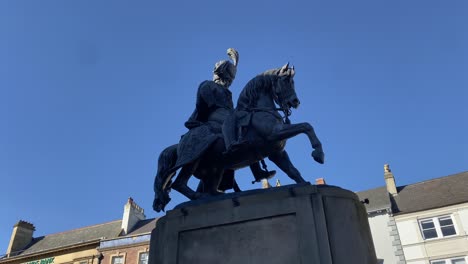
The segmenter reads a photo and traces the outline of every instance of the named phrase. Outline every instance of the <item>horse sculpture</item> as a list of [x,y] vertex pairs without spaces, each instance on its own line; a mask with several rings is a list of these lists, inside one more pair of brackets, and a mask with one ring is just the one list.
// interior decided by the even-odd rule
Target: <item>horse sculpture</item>
[[[255,77],[248,82],[240,94],[237,107],[233,114],[237,125],[242,127],[244,140],[248,142],[245,146],[227,154],[223,136],[217,131],[213,131],[209,136],[202,139],[195,139],[207,146],[201,151],[195,151],[191,149],[194,137],[188,133],[182,137],[180,142],[163,150],[159,157],[158,168],[154,184],[155,198],[153,204],[153,209],[158,212],[164,209],[170,200],[168,191],[175,189],[192,200],[211,195],[217,195],[222,193],[219,189],[223,190],[237,187],[229,172],[242,168],[267,157],[297,183],[306,182],[291,162],[287,153],[284,149],[287,139],[302,133],[306,134],[313,149],[312,156],[314,160],[320,164],[324,164],[324,155],[321,143],[317,137],[312,126],[308,123],[290,124],[288,117],[291,113],[291,108],[297,108],[300,103],[295,91],[294,80],[295,70],[287,64],[280,68],[267,71]],[[188,187],[187,182],[192,175],[200,179],[204,187],[195,191]],[[171,181],[178,169],[181,169],[174,182]],[[280,111],[284,113],[285,117],[281,116]]]

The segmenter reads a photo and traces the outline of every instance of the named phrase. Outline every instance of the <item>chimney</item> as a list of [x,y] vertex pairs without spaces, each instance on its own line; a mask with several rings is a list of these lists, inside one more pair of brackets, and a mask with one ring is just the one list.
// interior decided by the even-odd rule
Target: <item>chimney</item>
[[280,181],[278,178],[276,181],[275,187],[280,187],[281,185]]
[[389,166],[389,164],[385,164],[384,167],[384,177],[388,193],[389,193],[393,196],[399,195],[398,194],[396,187],[395,179],[391,170]]
[[266,189],[272,187],[268,181],[267,179],[262,179],[261,181],[262,185],[262,189]]
[[319,178],[317,179],[316,180],[316,185],[326,185],[326,183],[324,179],[325,178]]
[[137,223],[141,220],[145,220],[147,218],[144,214],[144,209],[143,209],[135,203],[131,197],[130,197],[124,207],[124,210],[122,222],[123,235],[127,235]]
[[14,256],[18,254],[22,250],[32,241],[35,229],[34,225],[25,221],[21,220],[13,226],[13,231],[10,240],[8,248],[6,253],[8,257]]

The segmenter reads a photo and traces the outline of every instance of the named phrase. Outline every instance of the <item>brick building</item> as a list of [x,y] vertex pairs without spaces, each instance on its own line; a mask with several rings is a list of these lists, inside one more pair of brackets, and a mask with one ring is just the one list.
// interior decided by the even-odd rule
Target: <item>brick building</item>
[[12,234],[6,254],[0,256],[0,264],[57,264],[61,263],[70,264],[135,264],[139,263],[146,264],[149,247],[150,232],[155,226],[157,219],[146,219],[144,212],[130,197],[125,205],[122,219],[54,234],[37,237],[33,236],[36,229],[33,224],[20,220],[13,228]]

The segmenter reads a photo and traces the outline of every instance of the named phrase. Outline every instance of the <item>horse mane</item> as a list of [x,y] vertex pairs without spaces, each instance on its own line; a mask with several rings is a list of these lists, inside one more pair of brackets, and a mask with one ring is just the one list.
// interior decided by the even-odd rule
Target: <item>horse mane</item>
[[263,89],[267,88],[265,87],[271,83],[269,81],[273,78],[278,76],[278,72],[279,68],[277,69],[271,69],[259,74],[250,80],[246,85],[243,90]]
[[249,81],[245,86],[241,92],[240,97],[239,95],[238,105],[241,104],[245,106],[254,107],[254,103],[260,93],[265,92],[270,93],[271,85],[271,81],[278,76],[277,74],[279,69],[272,69],[264,72],[256,76]]
[[278,71],[279,73],[280,68],[275,68],[277,69],[271,69],[264,72],[258,75],[261,76],[278,76]]

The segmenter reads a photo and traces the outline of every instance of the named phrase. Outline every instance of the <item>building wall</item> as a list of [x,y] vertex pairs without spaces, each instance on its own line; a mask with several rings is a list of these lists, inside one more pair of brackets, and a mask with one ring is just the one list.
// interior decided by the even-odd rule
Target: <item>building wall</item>
[[82,251],[74,252],[66,254],[60,255],[55,256],[53,264],[57,264],[62,263],[79,264],[85,262],[89,264],[95,263],[94,264],[98,263],[97,257],[100,253],[94,248]]
[[[395,216],[395,219],[400,236],[402,247],[408,264],[429,264],[431,260],[444,259],[454,257],[468,257],[468,203],[458,205],[450,206],[442,208],[429,210],[407,214]],[[452,236],[446,237],[436,238],[425,240],[419,224],[419,220],[434,217],[445,216],[450,214],[457,234]]]
[[141,244],[139,245],[132,245],[128,247],[113,248],[111,249],[101,250],[102,253],[104,257],[101,263],[102,264],[112,264],[112,257],[115,256],[123,256],[124,258],[124,264],[138,264],[139,256],[139,254],[143,252],[148,252],[149,254],[149,244]]
[[390,216],[386,213],[370,216],[368,218],[371,231],[376,252],[378,259],[383,259],[385,264],[393,264],[398,262],[399,260],[395,254],[395,249],[393,245],[392,246],[393,238],[390,236],[391,228],[389,225],[390,220]]
[[96,249],[98,245],[96,242],[96,244],[90,245],[83,248],[68,249],[63,251],[49,252],[45,254],[36,254],[28,256],[21,256],[4,259],[0,260],[0,264],[66,264],[80,264],[86,262],[86,264],[97,264],[98,262],[97,258],[100,253]]

